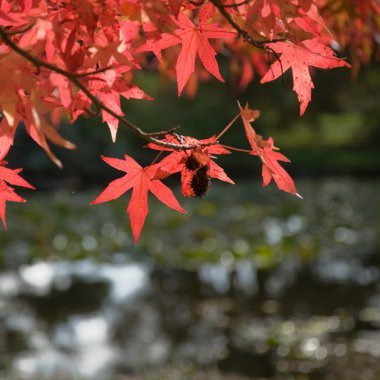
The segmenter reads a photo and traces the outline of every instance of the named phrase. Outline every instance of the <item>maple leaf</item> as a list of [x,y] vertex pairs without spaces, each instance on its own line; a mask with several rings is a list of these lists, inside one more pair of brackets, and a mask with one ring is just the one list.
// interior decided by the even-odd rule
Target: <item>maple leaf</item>
[[[248,6],[248,10],[247,14],[246,25],[248,28],[254,25],[254,28],[260,32],[263,35],[267,36],[271,39],[273,39],[275,35],[283,31],[283,22],[278,22],[278,20],[283,20],[281,13],[281,6],[279,2],[275,0],[257,0]],[[290,2],[282,2],[288,5],[290,5]]]
[[124,160],[120,159],[102,156],[102,159],[108,164],[118,170],[126,172],[126,175],[111,182],[107,187],[91,204],[92,205],[113,200],[118,198],[128,190],[133,188],[132,195],[127,209],[130,219],[131,226],[135,244],[136,245],[148,212],[148,191],[152,192],[161,202],[175,210],[185,213],[187,212],[181,207],[170,188],[163,184],[159,179],[154,178],[159,167],[158,164],[151,165],[144,168],[139,165],[134,159],[125,154]]
[[[5,12],[4,11],[0,9],[0,24],[7,27],[12,26],[22,26],[26,24],[27,24],[27,20],[25,16],[22,14],[15,13],[11,13],[10,10],[5,9],[4,8]],[[0,2],[0,5],[3,6],[2,2]],[[6,4],[3,5],[6,6]]]
[[5,118],[1,112],[0,113],[0,160],[1,160],[5,157],[13,143],[14,136],[16,128],[12,128],[8,123],[6,118]]
[[328,69],[342,66],[351,67],[348,63],[341,59],[336,57],[333,50],[319,42],[317,38],[306,40],[297,45],[291,42],[282,42],[270,43],[265,46],[274,50],[277,54],[281,54],[280,61],[276,60],[271,66],[259,83],[265,83],[276,79],[290,68],[292,68],[293,84],[293,89],[296,93],[300,103],[300,115],[303,115],[311,99],[311,91],[314,87],[309,70],[309,66]]
[[[120,95],[127,99],[141,99],[152,100],[152,98],[132,83],[119,77],[110,81],[106,77],[112,75],[112,69],[108,72],[103,74],[98,74],[97,79],[90,82],[89,87],[93,95],[95,95],[114,112],[121,116],[124,114],[121,108],[120,99]],[[90,99],[81,91],[79,91],[74,99],[72,111],[72,123],[80,115],[84,113],[86,109],[89,110],[91,105]],[[102,120],[108,124],[112,139],[115,143],[119,122],[119,120],[104,110],[102,110]]]
[[195,60],[198,55],[205,69],[221,81],[224,82],[219,70],[218,64],[215,58],[216,54],[215,49],[209,44],[209,39],[224,38],[229,38],[237,36],[236,32],[232,32],[222,28],[217,23],[207,23],[202,19],[197,27],[187,16],[180,13],[175,21],[179,28],[172,33],[163,33],[158,41],[149,40],[136,51],[153,51],[157,56],[159,60],[162,60],[161,54],[161,50],[165,49],[178,44],[182,42],[182,48],[178,57],[176,65],[176,69],[178,88],[178,95],[180,95],[190,76],[195,71]]
[[235,182],[227,176],[223,169],[212,160],[214,154],[228,154],[231,152],[219,144],[213,144],[204,148],[200,144],[208,144],[215,141],[215,135],[208,139],[200,140],[186,136],[181,136],[179,142],[176,136],[167,135],[164,141],[174,143],[180,143],[197,146],[194,149],[178,151],[151,143],[146,146],[152,149],[166,151],[172,151],[171,154],[160,161],[157,173],[162,177],[176,173],[181,171],[181,190],[183,195],[187,197],[199,196],[204,195],[207,190],[209,182],[209,178],[215,178],[233,184]]
[[270,182],[272,177],[279,189],[290,193],[302,198],[298,193],[292,179],[289,175],[277,161],[290,162],[290,160],[282,154],[276,151],[278,148],[274,146],[274,142],[271,137],[267,140],[263,139],[261,135],[258,135],[252,127],[251,123],[260,116],[259,111],[250,109],[247,104],[243,109],[238,102],[240,113],[244,126],[247,139],[252,149],[250,153],[252,155],[258,156],[261,160],[263,165],[262,168],[263,186],[267,186]]
[[92,64],[98,64],[102,68],[106,67],[110,64],[117,62],[127,67],[132,65],[132,64],[126,55],[123,54],[118,50],[124,45],[119,41],[109,43],[104,46],[97,46],[92,48],[94,51],[94,55],[87,62],[86,60],[86,65],[90,66]]
[[28,96],[20,90],[19,92],[21,100],[18,109],[19,115],[21,116],[28,134],[32,137],[35,142],[43,148],[49,157],[58,167],[62,168],[62,164],[58,158],[54,155],[49,146],[47,140],[48,140],[57,145],[69,149],[76,149],[75,145],[61,136],[54,127],[48,123],[44,116],[48,112],[57,106],[54,98],[48,98],[42,99],[38,91],[34,91]]
[[21,177],[18,173],[20,173],[22,169],[9,169],[4,166],[8,163],[5,161],[0,161],[0,218],[2,221],[4,227],[6,230],[6,221],[5,217],[6,213],[6,201],[17,202],[26,202],[26,200],[15,193],[13,188],[7,184],[9,184],[34,189],[34,187]]
[[158,28],[163,31],[167,32],[171,32],[176,26],[174,19],[172,16],[171,8],[170,4],[168,4],[167,0],[143,0],[142,3],[144,11],[147,15],[150,21]]
[[0,81],[2,85],[2,91],[0,91],[0,102],[2,115],[4,116],[0,126],[0,155],[12,145],[15,131],[20,121],[24,122],[27,132],[47,153],[52,160],[59,166],[61,166],[60,162],[51,151],[48,145],[46,138],[54,143],[69,149],[74,149],[75,145],[64,139],[59,135],[56,129],[49,125],[45,116],[54,109],[60,106],[59,100],[55,97],[46,95],[46,87],[36,80],[32,74],[29,66],[23,58],[17,55],[0,53]]
[[268,140],[264,141],[264,146],[260,150],[256,152],[252,151],[251,154],[259,156],[263,163],[262,172],[263,182],[263,186],[267,186],[271,181],[272,177],[276,184],[279,189],[290,193],[302,198],[297,191],[293,180],[287,172],[283,168],[277,161],[290,162],[290,160],[282,154],[273,150],[277,148],[274,146],[274,140],[270,137]]

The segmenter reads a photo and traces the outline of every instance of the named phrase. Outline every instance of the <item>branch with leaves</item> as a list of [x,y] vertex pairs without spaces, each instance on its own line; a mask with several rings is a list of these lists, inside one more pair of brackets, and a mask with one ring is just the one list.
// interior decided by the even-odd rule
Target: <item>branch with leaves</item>
[[177,130],[178,126],[169,130],[149,133],[145,132],[130,121],[125,117],[120,115],[113,110],[91,93],[91,91],[81,82],[80,77],[89,80],[93,75],[100,74],[112,69],[112,67],[107,67],[89,72],[80,74],[72,73],[62,69],[55,65],[50,64],[35,57],[27,51],[22,49],[16,44],[12,40],[7,32],[0,27],[0,37],[7,46],[30,62],[33,63],[37,70],[37,74],[41,72],[41,68],[45,68],[66,78],[79,89],[83,92],[96,108],[98,112],[104,111],[130,129],[133,133],[149,142],[152,142],[165,147],[177,150],[193,149],[195,146],[183,144],[169,143],[159,139],[155,136],[162,136],[166,134],[170,134]]
[[[46,1],[34,2],[0,2],[0,81],[2,85],[0,96],[0,216],[5,227],[5,206],[8,201],[18,202],[25,201],[15,193],[12,186],[33,187],[19,176],[21,169],[12,170],[6,167],[5,157],[13,145],[16,128],[23,123],[28,134],[58,166],[63,166],[51,149],[49,142],[70,149],[77,147],[58,133],[60,119],[64,114],[72,122],[83,116],[101,116],[115,142],[119,125],[125,127],[148,143],[148,147],[159,152],[152,163],[143,168],[127,153],[123,159],[103,157],[105,163],[127,174],[109,184],[92,204],[116,199],[131,188],[132,194],[128,209],[134,237],[136,243],[148,212],[147,195],[150,191],[166,205],[178,211],[184,212],[170,189],[161,182],[169,176],[180,172],[182,194],[187,197],[204,196],[212,178],[234,183],[214,160],[217,155],[238,152],[258,157],[262,163],[263,186],[273,179],[279,189],[298,196],[294,182],[279,163],[289,161],[277,149],[272,138],[265,139],[256,133],[251,124],[259,115],[259,111],[239,106],[239,113],[218,134],[202,140],[179,134],[179,127],[150,133],[132,123],[121,108],[121,98],[153,100],[150,96],[132,82],[137,71],[156,69],[177,81],[179,96],[186,92],[193,94],[199,81],[214,78],[224,82],[216,56],[223,56],[239,69],[233,78],[238,88],[243,89],[259,74],[263,83],[274,80],[291,68],[294,89],[299,100],[301,115],[306,111],[314,85],[310,73],[310,67],[326,69],[350,65],[336,56],[330,44],[350,51],[355,73],[361,64],[369,62],[369,57],[376,48],[374,37],[379,32],[374,25],[380,25],[380,9],[375,0],[369,0],[362,4],[351,0],[338,11],[331,12],[331,0],[325,2],[298,0],[287,2],[276,0],[267,1],[215,0],[188,1],[184,0],[108,0],[94,3],[88,0]],[[220,142],[238,119],[242,121],[249,148],[231,147]],[[341,20],[354,19],[352,23],[335,23],[336,16]],[[351,30],[350,25],[362,25],[362,29]],[[274,63],[268,61],[269,52],[274,56]]]

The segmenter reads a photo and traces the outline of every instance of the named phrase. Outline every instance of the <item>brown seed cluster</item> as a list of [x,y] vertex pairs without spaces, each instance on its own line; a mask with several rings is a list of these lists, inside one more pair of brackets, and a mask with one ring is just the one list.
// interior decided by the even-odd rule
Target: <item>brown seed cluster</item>
[[194,172],[190,182],[190,186],[194,195],[194,196],[201,197],[205,195],[209,187],[210,182],[210,178],[208,174],[208,165],[203,165],[195,158],[192,153],[187,159],[185,165],[188,170]]

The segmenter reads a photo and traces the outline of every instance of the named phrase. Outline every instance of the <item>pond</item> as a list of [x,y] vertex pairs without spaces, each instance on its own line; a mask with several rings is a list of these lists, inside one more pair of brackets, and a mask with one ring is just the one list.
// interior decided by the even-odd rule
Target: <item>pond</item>
[[178,214],[153,202],[138,247],[133,245],[126,213],[127,197],[111,203],[87,207],[88,203],[98,195],[96,191],[76,193],[65,191],[28,196],[28,205],[11,205],[8,209],[8,231],[0,234],[0,378],[14,380],[69,380],[184,379],[285,379],[378,380],[380,374],[380,181],[348,178],[321,178],[296,181],[304,201],[270,188],[262,189],[260,183],[248,182],[231,188],[215,183],[206,198],[181,202],[188,211],[187,215]]

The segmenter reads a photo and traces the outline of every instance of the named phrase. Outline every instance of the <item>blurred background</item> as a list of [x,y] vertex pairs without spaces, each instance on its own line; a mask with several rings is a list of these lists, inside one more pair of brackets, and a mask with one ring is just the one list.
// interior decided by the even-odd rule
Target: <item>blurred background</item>
[[[209,193],[202,199],[182,199],[177,184],[168,179],[188,215],[178,214],[149,198],[150,211],[137,247],[133,245],[126,208],[129,194],[113,202],[88,207],[108,182],[121,175],[99,159],[101,155],[120,157],[126,152],[147,166],[156,154],[143,148],[143,142],[120,126],[116,144],[111,142],[107,126],[94,119],[80,119],[73,125],[63,122],[61,134],[79,147],[75,152],[52,148],[65,165],[63,170],[57,169],[20,129],[14,148],[7,157],[11,168],[24,167],[23,177],[40,189],[23,193],[29,203],[7,205],[8,232],[0,231],[0,378],[13,380],[204,379],[281,379],[378,380],[380,376],[380,253],[380,72],[379,65],[363,69],[354,82],[346,69],[316,73],[312,101],[304,117],[298,117],[299,108],[290,77],[262,86],[255,82],[243,94],[226,84],[201,83],[195,98],[176,98],[176,86],[148,72],[136,78],[136,83],[157,101],[127,101],[124,111],[130,120],[148,130],[154,131],[182,125],[181,134],[205,138],[220,131],[238,112],[236,100],[261,110],[261,116],[253,126],[267,139],[270,135],[292,163],[283,165],[294,179],[302,200],[280,191],[272,184],[261,188],[261,169],[257,158],[237,153],[217,159],[237,185],[213,181]],[[222,143],[248,149],[242,126],[238,121],[222,139]]]

